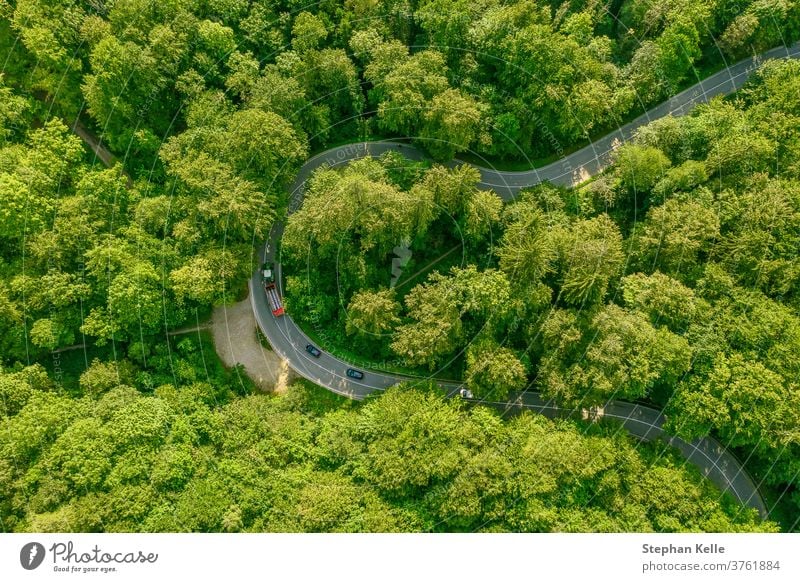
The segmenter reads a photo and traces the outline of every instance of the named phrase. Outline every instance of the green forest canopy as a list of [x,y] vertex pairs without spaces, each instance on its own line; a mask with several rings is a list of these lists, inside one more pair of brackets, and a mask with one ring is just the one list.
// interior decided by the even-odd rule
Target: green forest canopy
[[4,531],[215,531],[350,532],[440,531],[773,531],[776,527],[721,493],[664,445],[635,445],[619,431],[587,428],[572,422],[554,422],[530,413],[505,423],[497,414],[481,407],[468,409],[433,392],[396,388],[360,407],[341,403],[324,414],[313,415],[315,389],[295,385],[285,397],[258,395],[225,399],[208,381],[161,385],[149,395],[126,383],[125,370],[118,375],[98,361],[81,376],[82,398],[59,393],[39,365],[0,375],[4,398],[13,397],[13,415],[4,418],[0,441],[0,522]]
[[[232,110],[279,116],[272,131],[277,156],[287,155],[308,143],[315,148],[343,139],[382,134],[415,137],[434,156],[443,160],[468,149],[500,159],[541,157],[566,148],[658,102],[722,63],[800,38],[800,4],[795,0],[671,0],[574,1],[518,0],[390,0],[308,3],[295,0],[168,0],[129,0],[99,1],[4,0],[0,3],[6,47],[13,59],[7,74],[28,91],[45,94],[56,110],[71,119],[83,108],[112,149],[123,156],[133,174],[162,177],[165,171],[183,181],[191,170],[172,168],[158,153],[165,139],[189,129],[211,133],[230,131]],[[200,138],[185,155],[195,162],[219,141]],[[222,166],[237,165],[223,155]]]
[[[572,191],[545,184],[531,189],[504,207],[495,193],[478,190],[479,172],[465,165],[453,169],[403,162],[395,156],[357,162],[341,170],[321,169],[311,178],[303,207],[289,217],[284,238],[287,304],[297,319],[312,331],[327,327],[330,349],[347,351],[349,343],[373,359],[401,362],[422,372],[444,369],[466,383],[476,396],[503,401],[511,391],[533,387],[565,407],[586,407],[617,399],[652,402],[666,410],[670,430],[687,439],[711,434],[741,453],[757,477],[798,499],[794,487],[800,464],[800,295],[800,168],[799,164],[800,62],[769,63],[735,100],[716,99],[685,118],[663,118],[642,129],[633,143],[618,148],[615,165],[595,180]],[[402,239],[422,258],[405,266],[410,272],[458,245],[452,265],[438,266],[414,286],[390,288],[393,247]]]
[[[309,154],[335,142],[383,136],[409,136],[438,161],[466,151],[501,162],[557,154],[643,110],[723,63],[800,37],[800,4],[793,0],[714,0],[593,2],[394,0],[361,3],[269,1],[119,0],[103,2],[0,0],[0,45],[5,65],[0,85],[0,362],[2,369],[1,521],[3,530],[188,529],[326,530],[330,529],[723,530],[755,527],[751,517],[652,446],[634,448],[622,438],[530,417],[505,424],[485,411],[449,411],[477,421],[484,442],[453,454],[484,458],[489,475],[508,463],[489,442],[506,432],[522,448],[528,431],[568,443],[577,459],[591,458],[594,444],[613,439],[619,475],[572,461],[566,471],[581,484],[575,492],[535,458],[533,471],[550,484],[514,511],[501,487],[491,501],[471,492],[451,509],[441,495],[461,474],[446,470],[407,489],[386,483],[398,459],[365,460],[356,436],[336,461],[316,456],[324,447],[314,430],[343,412],[309,416],[298,402],[253,395],[240,374],[206,368],[215,357],[189,342],[176,351],[163,333],[238,297],[251,270],[252,240],[261,240],[286,206],[285,186]],[[287,249],[315,243],[313,289],[289,278],[288,306],[303,306],[371,358],[399,358],[408,366],[435,368],[465,350],[454,366],[476,393],[497,396],[531,384],[564,404],[604,402],[608,397],[646,400],[667,408],[673,431],[687,438],[710,433],[748,458],[747,466],[789,516],[799,512],[800,430],[798,385],[797,240],[800,200],[798,64],[769,64],[743,94],[646,127],[604,176],[572,192],[543,185],[505,208],[492,193],[475,191],[475,172],[385,159],[315,176],[310,198],[287,229]],[[250,449],[247,430],[221,420],[260,407],[288,408],[310,432],[276,465],[298,473],[275,480],[291,495],[310,495],[290,507],[273,500],[248,502],[249,488],[237,488],[237,502],[220,511],[222,494],[255,463],[225,464],[229,450],[272,461],[282,454]],[[314,206],[316,184],[319,200],[343,203],[367,185],[376,207],[347,238],[349,253],[341,288],[332,289],[325,241],[339,240],[343,225]],[[399,238],[408,238],[417,259],[459,243],[458,261],[393,292],[386,289],[391,253]],[[78,115],[122,161],[113,169],[99,168],[68,128]],[[52,351],[87,340],[99,360],[76,371],[54,369]],[[302,487],[318,478],[352,489],[358,504],[345,511]],[[658,469],[669,471],[633,496],[634,476]],[[399,390],[405,406],[455,407]],[[629,498],[635,517],[615,514],[621,497]],[[369,523],[360,512],[368,507],[384,516]],[[683,491],[685,506],[677,507],[670,491]],[[601,477],[611,481],[608,496],[599,495]],[[369,414],[371,404],[346,415]]]

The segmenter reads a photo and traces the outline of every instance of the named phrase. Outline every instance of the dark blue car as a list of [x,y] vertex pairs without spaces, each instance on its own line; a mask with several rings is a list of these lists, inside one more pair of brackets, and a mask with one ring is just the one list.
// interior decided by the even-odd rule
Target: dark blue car
[[319,349],[314,346],[310,344],[307,344],[305,348],[307,352],[313,356],[314,357],[320,357],[321,353]]
[[364,373],[360,371],[350,368],[346,370],[346,375],[351,378],[358,379],[363,379],[364,375]]

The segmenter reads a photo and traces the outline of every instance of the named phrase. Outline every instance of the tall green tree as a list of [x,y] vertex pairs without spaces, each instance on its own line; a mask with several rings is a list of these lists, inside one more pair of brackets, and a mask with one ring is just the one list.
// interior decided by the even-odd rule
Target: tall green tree
[[611,399],[620,398],[633,400],[646,397],[656,384],[671,385],[689,370],[692,351],[686,339],[670,332],[665,328],[655,328],[642,313],[625,310],[611,303],[602,309],[592,318],[585,331],[574,313],[558,311],[548,315],[541,328],[542,355],[539,366],[538,381],[544,395],[568,406],[588,407],[594,405],[602,405]]
[[399,314],[401,307],[392,289],[383,289],[375,292],[363,291],[354,294],[347,308],[346,332],[350,335],[354,335],[364,347],[379,345],[385,343],[385,339],[389,337],[400,322]]
[[486,398],[501,402],[507,400],[510,392],[523,389],[527,383],[527,375],[525,367],[513,350],[506,347],[502,347],[489,340],[480,339],[474,342],[467,348],[465,381],[475,396],[481,398]]

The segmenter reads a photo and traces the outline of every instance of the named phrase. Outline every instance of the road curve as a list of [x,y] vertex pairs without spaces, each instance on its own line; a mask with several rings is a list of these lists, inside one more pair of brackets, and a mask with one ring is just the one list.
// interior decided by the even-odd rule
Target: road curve
[[[697,104],[706,102],[715,96],[729,94],[741,88],[754,70],[767,59],[800,57],[800,42],[788,47],[778,47],[755,57],[743,60],[707,78],[587,146],[549,165],[521,172],[502,171],[476,166],[481,174],[479,188],[495,190],[505,201],[511,200],[520,190],[546,181],[565,186],[572,186],[599,172],[610,163],[613,150],[620,144],[630,140],[638,128],[665,115],[682,116]],[[261,287],[260,274],[257,270],[250,281],[250,297],[258,325],[274,349],[298,374],[320,386],[350,398],[360,399],[401,382],[418,382],[423,380],[370,369],[366,370],[363,380],[349,379],[345,373],[350,364],[326,351],[316,359],[305,351],[305,346],[312,342],[288,314],[278,317],[273,316]],[[691,463],[722,490],[730,493],[743,504],[755,508],[763,518],[767,516],[767,510],[756,485],[741,465],[725,447],[709,436],[689,442],[666,433],[663,428],[665,419],[662,413],[649,407],[613,400],[602,408],[602,417],[617,420],[632,436],[645,441],[662,440],[673,446]],[[377,156],[390,151],[396,151],[411,159],[424,159],[424,155],[414,147],[400,141],[376,141],[347,144],[330,149],[311,158],[300,168],[291,190],[289,212],[296,210],[302,202],[304,184],[314,171],[322,166],[335,167],[366,156]],[[562,409],[542,399],[539,393],[529,390],[514,395],[509,402],[481,402],[509,412],[516,410],[531,410],[551,417],[575,415],[580,412]],[[269,241],[258,250],[259,262],[274,262],[279,290],[283,295],[283,280],[280,261],[275,252],[283,232],[283,223],[275,222]],[[441,382],[450,396],[457,392],[460,384]]]

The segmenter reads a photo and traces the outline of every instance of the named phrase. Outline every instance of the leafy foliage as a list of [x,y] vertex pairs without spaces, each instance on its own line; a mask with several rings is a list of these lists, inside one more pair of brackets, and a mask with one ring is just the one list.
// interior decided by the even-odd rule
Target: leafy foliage
[[40,371],[29,369],[0,376],[0,386],[16,385],[29,394],[19,409],[2,414],[0,435],[1,523],[4,531],[227,531],[340,532],[433,531],[773,531],[774,523],[757,523],[753,511],[744,511],[701,478],[659,447],[636,445],[609,428],[586,435],[582,426],[526,414],[507,422],[484,408],[467,409],[457,401],[446,401],[435,392],[397,388],[358,408],[346,407],[314,417],[305,412],[312,390],[296,384],[285,397],[254,395],[224,403],[213,401],[207,384],[161,385],[149,396],[122,384],[99,396],[74,398],[59,395],[37,382]]
[[[670,96],[714,66],[800,37],[800,3],[789,1],[636,0],[556,4],[535,0],[325,2],[300,8],[293,2],[99,2],[20,0],[0,4],[0,222],[0,496],[3,530],[423,531],[438,530],[585,531],[759,529],[752,518],[653,446],[640,453],[620,437],[526,416],[506,424],[484,410],[464,410],[430,393],[395,391],[357,411],[341,410],[318,417],[302,408],[326,407],[301,390],[284,399],[247,396],[249,384],[190,341],[176,343],[165,333],[242,294],[254,246],[286,212],[294,173],[310,153],[337,142],[388,136],[410,138],[443,166],[399,160],[397,155],[321,170],[309,181],[304,205],[290,216],[283,242],[287,308],[300,320],[355,344],[362,354],[460,376],[477,395],[500,400],[531,385],[568,406],[601,405],[611,398],[644,399],[666,406],[671,430],[688,438],[711,433],[750,460],[748,468],[797,514],[799,356],[800,111],[798,62],[766,63],[742,93],[651,124],[615,153],[615,164],[590,184],[570,191],[542,184],[503,208],[497,194],[480,189],[480,174],[470,165],[448,162],[461,153],[503,162],[558,155]],[[69,129],[92,132],[120,161],[104,170]],[[64,348],[75,348],[76,374],[57,368]]]

